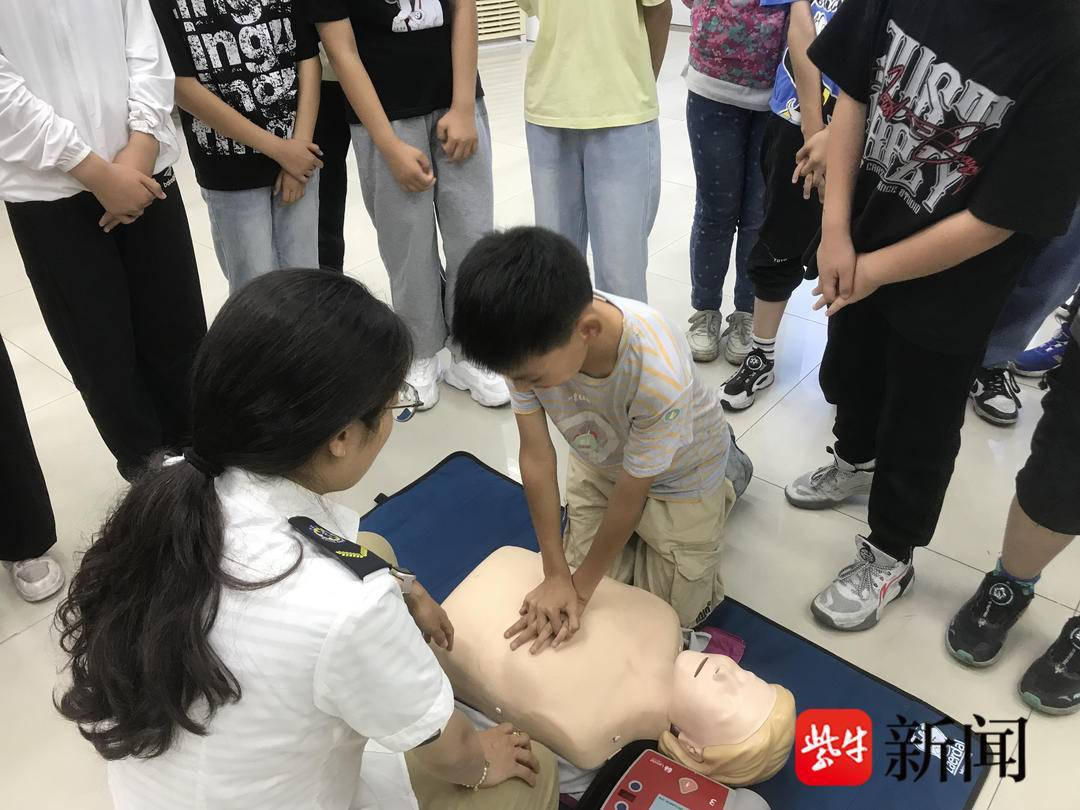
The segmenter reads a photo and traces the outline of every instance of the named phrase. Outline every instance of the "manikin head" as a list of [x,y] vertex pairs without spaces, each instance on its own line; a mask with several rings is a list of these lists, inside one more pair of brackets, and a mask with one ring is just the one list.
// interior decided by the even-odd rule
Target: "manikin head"
[[673,732],[665,732],[661,740],[663,752],[694,770],[729,786],[743,786],[763,782],[780,770],[787,761],[794,739],[795,708],[793,696],[781,686],[768,684],[726,656],[685,651],[676,658],[670,713]]

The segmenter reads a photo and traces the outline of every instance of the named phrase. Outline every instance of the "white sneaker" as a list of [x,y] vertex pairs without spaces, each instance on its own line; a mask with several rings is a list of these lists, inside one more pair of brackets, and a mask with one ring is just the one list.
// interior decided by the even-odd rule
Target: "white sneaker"
[[718,310],[698,310],[688,319],[691,326],[687,333],[687,337],[691,350],[693,359],[698,362],[711,362],[717,359],[720,353],[721,315]]
[[887,604],[904,594],[915,576],[912,563],[899,561],[872,545],[863,536],[857,536],[855,561],[841,570],[831,584],[817,595],[811,603],[811,610],[815,618],[825,626],[844,631],[868,630],[878,622]]
[[429,358],[414,360],[406,376],[406,380],[416,391],[421,403],[416,410],[421,411],[427,410],[435,406],[439,400],[439,394],[438,383],[442,374],[441,363],[437,355]]
[[785,487],[785,494],[789,503],[799,508],[808,509],[820,509],[829,508],[840,504],[852,497],[870,493],[874,472],[873,468],[866,469],[861,465],[857,467],[843,460],[830,446],[827,450],[834,458],[833,463],[804,474]]
[[38,602],[53,596],[62,588],[65,582],[65,575],[59,564],[47,554],[37,558],[13,562],[2,563],[11,573],[15,587],[20,596],[28,602]]
[[753,347],[753,314],[746,312],[736,311],[727,316],[728,325],[721,338],[725,359],[734,365],[740,365],[749,353]]
[[450,385],[460,390],[468,390],[473,400],[486,407],[500,407],[510,402],[510,393],[505,378],[500,375],[477,366],[466,360],[454,362],[444,373],[443,378]]

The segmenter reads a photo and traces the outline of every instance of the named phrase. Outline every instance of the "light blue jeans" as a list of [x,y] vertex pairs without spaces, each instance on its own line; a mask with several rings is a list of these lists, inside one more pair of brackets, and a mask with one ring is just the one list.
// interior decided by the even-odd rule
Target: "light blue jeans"
[[1078,206],[1066,233],[1053,239],[1028,263],[1001,313],[991,334],[982,365],[986,368],[1003,368],[1025,350],[1051,311],[1069,297],[1080,284],[1080,206]]
[[648,238],[657,214],[660,192],[660,137],[658,120],[637,125],[586,130],[555,128],[526,123],[526,132],[534,201],[536,224],[556,231],[574,242],[584,256],[591,240],[596,289],[646,302],[646,273],[648,262]]
[[201,190],[207,204],[216,255],[232,294],[255,277],[277,269],[293,267],[318,268],[318,224],[319,174],[317,170],[307,184],[304,197],[287,205],[268,187],[237,191]]

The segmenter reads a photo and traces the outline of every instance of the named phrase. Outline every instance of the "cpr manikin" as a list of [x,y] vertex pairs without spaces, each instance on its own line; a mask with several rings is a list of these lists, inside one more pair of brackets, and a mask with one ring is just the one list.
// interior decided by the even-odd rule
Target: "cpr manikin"
[[762,782],[777,773],[786,763],[794,741],[795,723],[795,704],[792,694],[782,686],[767,683],[723,655],[711,655],[686,651],[676,658],[674,685],[670,709],[671,724],[675,732],[665,730],[660,739],[660,747],[665,754],[692,769],[726,785],[738,787]]
[[[543,580],[540,555],[509,546],[495,551],[460,584],[443,605],[455,627],[454,651],[435,649],[459,699],[497,722],[511,722],[581,769],[597,768],[630,741],[665,738],[675,747],[664,752],[696,771],[733,786],[757,783],[774,774],[785,763],[794,738],[794,702],[787,690],[766,684],[725,657],[683,652],[678,619],[672,607],[646,591],[605,578],[596,589],[576,637],[560,649],[531,656],[526,645],[513,652],[503,634],[519,611],[523,596]],[[672,724],[679,729],[679,739],[669,732]]]

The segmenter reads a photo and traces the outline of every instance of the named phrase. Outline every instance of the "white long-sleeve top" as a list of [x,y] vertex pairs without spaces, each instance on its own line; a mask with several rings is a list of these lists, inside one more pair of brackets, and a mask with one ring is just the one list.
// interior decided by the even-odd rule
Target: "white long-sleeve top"
[[0,0],[0,200],[15,202],[56,200],[87,190],[68,173],[92,152],[109,161],[127,144],[132,131],[144,132],[158,139],[160,146],[155,174],[174,164],[181,150],[171,115],[174,102],[174,74],[147,0]]

